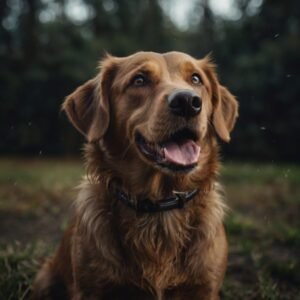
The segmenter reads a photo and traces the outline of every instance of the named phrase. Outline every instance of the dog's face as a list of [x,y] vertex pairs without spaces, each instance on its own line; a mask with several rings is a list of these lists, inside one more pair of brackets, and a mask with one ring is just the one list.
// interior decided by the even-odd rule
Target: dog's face
[[201,161],[202,152],[208,139],[214,138],[216,134],[224,141],[228,141],[237,116],[237,102],[227,89],[219,84],[214,69],[208,58],[197,60],[183,53],[173,52],[162,54],[150,52],[140,52],[128,57],[120,58],[108,56],[101,63],[101,70],[99,75],[79,88],[66,99],[63,107],[74,126],[87,137],[89,142],[107,140],[112,156],[122,156],[129,161],[133,159],[168,173],[188,172],[194,169]]

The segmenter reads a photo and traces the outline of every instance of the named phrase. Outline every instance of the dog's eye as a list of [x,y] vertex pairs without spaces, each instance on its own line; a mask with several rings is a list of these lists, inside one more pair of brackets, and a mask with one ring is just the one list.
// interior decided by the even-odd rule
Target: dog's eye
[[132,85],[138,87],[146,85],[148,81],[147,82],[147,78],[143,75],[139,74],[140,75],[135,76],[132,81]]
[[201,78],[199,74],[194,73],[191,78],[192,83],[196,85],[200,85],[202,82]]

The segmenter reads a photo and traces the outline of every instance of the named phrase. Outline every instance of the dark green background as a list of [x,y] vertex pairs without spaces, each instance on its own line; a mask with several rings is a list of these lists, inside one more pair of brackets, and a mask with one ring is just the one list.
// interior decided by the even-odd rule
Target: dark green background
[[[300,0],[266,0],[262,1],[246,0],[234,1],[240,17],[233,20],[215,15],[207,0],[194,1],[195,8],[186,17],[190,22],[190,26],[183,31],[162,9],[159,0],[82,0],[83,4],[88,6],[90,14],[84,21],[78,22],[68,16],[66,0],[0,0],[0,154],[44,155],[71,154],[77,153],[82,140],[67,122],[65,116],[59,113],[61,102],[73,89],[96,74],[96,68],[99,60],[105,51],[122,57],[139,50],[149,50],[163,52],[173,50],[183,51],[200,58],[211,51],[217,64],[221,82],[229,87],[238,98],[240,103],[240,117],[230,145],[224,147],[225,156],[229,158],[253,160],[286,161],[300,161],[300,84],[299,79],[300,57]],[[52,20],[42,21],[41,14],[51,12],[54,3],[57,11]]]

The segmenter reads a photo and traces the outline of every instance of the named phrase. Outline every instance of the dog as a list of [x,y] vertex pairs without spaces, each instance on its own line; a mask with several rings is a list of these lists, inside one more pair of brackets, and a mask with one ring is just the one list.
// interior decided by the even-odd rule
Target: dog
[[199,60],[181,52],[170,52],[162,54],[151,52],[139,52],[127,57],[116,57],[108,55],[101,61],[99,74],[78,88],[66,98],[62,108],[75,128],[85,136],[87,142],[84,149],[87,175],[81,184],[73,218],[55,255],[44,263],[33,284],[32,299],[64,299],[81,300],[106,299],[110,300],[125,299],[150,299],[167,300],[192,299],[213,300],[218,299],[227,263],[228,246],[223,225],[225,207],[222,190],[217,180],[219,165],[219,139],[228,143],[238,115],[238,104],[236,99],[218,80],[214,65],[208,56]]

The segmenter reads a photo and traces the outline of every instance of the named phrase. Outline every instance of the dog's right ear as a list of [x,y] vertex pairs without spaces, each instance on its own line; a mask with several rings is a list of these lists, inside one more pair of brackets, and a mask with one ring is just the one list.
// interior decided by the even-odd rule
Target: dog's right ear
[[230,133],[235,125],[238,114],[238,103],[235,97],[230,93],[228,89],[220,84],[215,70],[215,65],[211,61],[210,55],[209,55],[200,61],[203,69],[210,82],[211,86],[211,95],[213,107],[212,123],[216,132],[221,139],[226,142],[230,142]]
[[101,139],[106,132],[109,126],[110,117],[109,106],[109,101],[111,85],[115,74],[117,70],[117,58],[108,55],[100,64],[101,71],[99,75],[80,86],[71,94],[66,98],[62,106],[62,110],[66,112],[68,118],[75,128],[86,137],[89,142],[95,141]]

